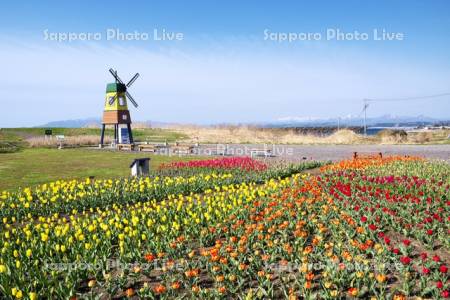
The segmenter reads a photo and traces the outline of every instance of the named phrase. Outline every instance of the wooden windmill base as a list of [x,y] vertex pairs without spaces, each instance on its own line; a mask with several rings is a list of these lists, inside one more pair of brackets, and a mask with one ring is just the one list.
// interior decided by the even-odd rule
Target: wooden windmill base
[[[118,144],[119,136],[119,125],[121,124],[111,124],[103,123],[102,126],[101,130],[100,147],[102,147],[104,142],[105,129],[106,125],[114,125],[114,140],[115,144]],[[133,138],[131,127],[131,123],[126,123],[128,132],[129,140],[129,144],[133,144],[134,143]]]
[[131,123],[131,121],[130,114],[128,110],[119,110],[117,111],[104,111],[103,115],[103,119],[102,123],[105,124],[111,125],[118,124],[127,124]]

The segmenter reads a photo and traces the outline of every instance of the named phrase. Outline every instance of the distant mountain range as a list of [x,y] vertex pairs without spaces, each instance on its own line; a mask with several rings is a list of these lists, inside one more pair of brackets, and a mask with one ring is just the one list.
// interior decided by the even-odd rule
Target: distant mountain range
[[[49,122],[43,125],[35,126],[41,128],[45,127],[54,128],[71,128],[94,127],[100,127],[101,123],[101,118],[87,118],[86,119],[82,119],[62,120]],[[172,123],[163,122],[149,121],[138,121],[134,122],[143,124],[144,123],[152,126],[153,127],[166,127]]]
[[[359,116],[355,116],[349,115],[349,116],[338,118],[326,118],[304,117],[288,117],[280,118],[273,122],[269,122],[263,125],[265,126],[270,127],[319,127],[332,126],[334,127],[338,125],[343,126],[363,126],[363,119]],[[429,125],[444,122],[448,122],[448,120],[433,118],[421,115],[417,116],[402,116],[385,115],[377,117],[368,117],[366,120],[367,126],[375,127],[393,127]]]
[[[252,123],[252,125],[267,127],[334,127],[338,125],[343,126],[362,126],[362,118],[359,116],[352,116],[351,115],[341,118],[327,118],[305,117],[286,117],[273,121],[256,123]],[[449,123],[450,120],[446,120],[428,117],[423,115],[417,116],[401,116],[385,115],[383,116],[367,118],[367,125],[372,127],[376,126],[383,127],[407,126],[408,127],[413,126],[428,125],[444,123]],[[101,119],[97,118],[87,118],[85,119],[63,120],[50,122],[36,127],[51,127],[75,128],[84,127],[98,127],[101,123]],[[175,123],[152,121],[136,121],[136,123],[146,123],[154,127],[166,127]]]
[[58,128],[77,128],[93,126],[99,126],[101,121],[99,118],[88,118],[84,119],[62,120],[49,122],[45,124],[37,126],[34,126],[39,128],[43,127]]

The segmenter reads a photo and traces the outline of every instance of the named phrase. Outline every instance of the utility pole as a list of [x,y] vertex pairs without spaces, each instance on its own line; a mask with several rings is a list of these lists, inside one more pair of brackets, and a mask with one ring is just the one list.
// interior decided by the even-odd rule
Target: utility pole
[[370,100],[367,99],[363,99],[363,105],[364,119],[363,123],[364,129],[364,136],[367,136],[367,124],[366,122],[367,116],[366,112],[369,105],[368,101]]
[[367,136],[367,129],[366,116],[367,118],[366,113],[366,108],[365,106],[364,113],[364,136]]
[[337,124],[338,126],[337,125],[338,129],[339,132],[340,128],[340,117],[338,117],[338,118],[337,122],[338,120]]

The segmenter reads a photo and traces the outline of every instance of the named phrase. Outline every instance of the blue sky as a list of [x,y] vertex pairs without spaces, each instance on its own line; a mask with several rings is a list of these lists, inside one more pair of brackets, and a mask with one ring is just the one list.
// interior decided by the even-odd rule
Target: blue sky
[[[116,68],[126,80],[139,71],[141,76],[130,90],[141,106],[132,110],[132,119],[193,123],[246,122],[272,121],[288,117],[341,117],[360,114],[363,98],[391,98],[436,94],[450,91],[450,2],[446,1],[319,1],[286,1],[282,2],[242,1],[43,1],[37,3],[23,1],[0,4],[0,62],[3,67],[0,88],[3,94],[2,107],[9,111],[0,120],[0,127],[37,125],[51,121],[101,116],[105,85],[112,78],[107,71],[110,67]],[[373,104],[369,111],[369,116],[387,115],[424,115],[440,118],[450,118],[450,97],[431,100]],[[322,39],[290,42],[265,38],[264,32],[293,34],[320,33]],[[45,40],[45,33],[101,34],[101,39],[85,41],[65,41]],[[125,33],[137,32],[148,35],[148,40],[132,41],[105,40],[108,28]],[[368,40],[338,40],[325,38],[328,30],[351,34],[367,32]],[[403,40],[375,41],[372,32],[376,30],[403,34]],[[183,39],[178,41],[154,41],[155,28],[160,36],[161,31],[183,33]]]

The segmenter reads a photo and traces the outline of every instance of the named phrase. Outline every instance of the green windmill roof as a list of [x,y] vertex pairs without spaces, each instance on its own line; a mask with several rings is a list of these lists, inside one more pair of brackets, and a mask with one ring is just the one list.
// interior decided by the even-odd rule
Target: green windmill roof
[[126,86],[125,84],[117,83],[108,83],[106,89],[106,91],[107,93],[112,92],[125,92],[126,90]]

